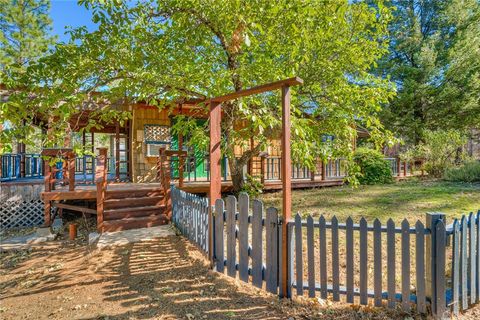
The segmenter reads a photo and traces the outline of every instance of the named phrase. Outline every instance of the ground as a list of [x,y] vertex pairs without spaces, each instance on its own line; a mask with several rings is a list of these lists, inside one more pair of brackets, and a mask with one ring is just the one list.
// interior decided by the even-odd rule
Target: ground
[[[368,306],[364,307],[315,299],[297,298],[293,301],[281,300],[276,296],[211,270],[208,262],[200,251],[181,236],[172,236],[99,250],[86,245],[85,233],[92,230],[94,221],[84,221],[80,219],[80,238],[75,241],[68,241],[65,236],[54,242],[35,246],[26,251],[13,251],[0,254],[0,319],[9,319],[226,319],[401,319],[422,318],[418,315],[387,311]],[[353,189],[347,187],[324,189],[294,191],[293,196],[296,210],[307,213],[336,215],[340,217],[364,215],[370,218],[379,215],[384,222],[390,216],[399,221],[405,217],[418,217],[423,219],[424,211],[442,211],[452,216],[480,208],[480,185],[453,184],[440,182],[421,182],[417,181],[381,186],[370,186]],[[480,319],[480,310],[478,306],[469,310],[461,319]],[[262,197],[269,204],[278,204],[279,194],[267,194]]]
[[0,314],[2,319],[208,319],[329,319],[333,317],[346,319],[367,317],[373,319],[404,318],[404,314],[385,313],[382,309],[365,308],[327,301],[302,299],[292,302],[281,300],[276,296],[210,270],[208,260],[182,236],[171,236],[107,249],[91,251],[83,242],[61,241],[35,247],[28,251],[3,253],[1,257],[2,270],[0,276],[1,303]]
[[[411,180],[384,185],[364,186],[353,188],[347,186],[331,188],[296,190],[292,192],[292,205],[294,213],[299,213],[304,217],[309,214],[317,217],[321,214],[325,215],[328,219],[336,215],[339,221],[345,221],[348,216],[352,216],[356,222],[363,216],[370,222],[378,217],[384,224],[390,217],[398,224],[406,217],[411,223],[417,219],[424,221],[426,212],[444,212],[449,219],[480,210],[480,184],[457,183],[438,181]],[[265,205],[281,208],[281,192],[262,194]]]

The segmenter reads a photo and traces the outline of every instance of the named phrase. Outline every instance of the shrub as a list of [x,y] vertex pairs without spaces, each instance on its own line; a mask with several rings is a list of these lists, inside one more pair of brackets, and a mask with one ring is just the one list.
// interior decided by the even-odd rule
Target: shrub
[[448,181],[467,182],[480,182],[480,161],[470,161],[459,167],[453,168],[446,170],[444,175],[444,179]]
[[366,148],[359,148],[355,151],[354,158],[355,163],[359,166],[361,175],[360,173],[358,179],[361,184],[378,184],[391,183],[393,180],[391,167],[389,162],[384,157],[381,153],[375,150]]
[[427,130],[424,134],[424,141],[415,147],[408,150],[401,155],[402,159],[407,160],[411,160],[415,158],[420,158],[424,159],[424,169],[430,176],[439,178],[442,177],[446,170],[455,166],[455,164],[462,160],[464,156],[462,149],[466,142],[465,137],[460,132],[453,130],[439,130],[433,131]]

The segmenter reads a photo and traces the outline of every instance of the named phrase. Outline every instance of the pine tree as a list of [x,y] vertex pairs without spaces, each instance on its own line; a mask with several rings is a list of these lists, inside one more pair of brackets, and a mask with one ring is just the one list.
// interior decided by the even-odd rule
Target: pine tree
[[55,42],[55,38],[51,34],[51,20],[48,13],[50,6],[50,0],[0,0],[0,64],[1,76],[0,81],[6,81],[7,77],[15,72],[25,72],[26,68],[31,61],[39,58],[47,51],[49,46]]

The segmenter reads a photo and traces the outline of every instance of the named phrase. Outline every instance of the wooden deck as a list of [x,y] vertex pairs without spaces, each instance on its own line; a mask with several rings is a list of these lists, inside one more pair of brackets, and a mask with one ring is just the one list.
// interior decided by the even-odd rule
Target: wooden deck
[[[77,185],[74,191],[69,191],[68,186],[60,187],[49,192],[42,192],[42,199],[48,201],[73,200],[96,200],[97,190],[95,185]],[[147,191],[161,188],[159,183],[110,183],[107,188],[109,193],[114,193],[118,195],[122,194],[127,197],[136,191]],[[312,181],[308,179],[292,180],[292,189],[339,186],[343,184],[343,179],[332,179],[320,181]],[[181,189],[187,192],[201,194],[206,194],[209,189],[209,181],[203,181],[201,182],[195,182],[185,183]],[[280,180],[274,180],[270,181],[265,181],[264,190],[272,191],[281,189],[282,185]],[[230,181],[222,182],[222,192],[229,192],[233,189]],[[178,182],[174,183],[178,188]]]

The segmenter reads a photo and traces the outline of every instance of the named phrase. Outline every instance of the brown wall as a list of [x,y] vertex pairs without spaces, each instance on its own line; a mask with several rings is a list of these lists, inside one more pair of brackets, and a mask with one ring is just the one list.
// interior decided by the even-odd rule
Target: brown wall
[[132,174],[133,178],[133,182],[156,182],[156,167],[157,157],[146,157],[146,146],[143,141],[144,131],[144,125],[148,124],[161,125],[170,125],[170,119],[168,115],[168,111],[166,110],[159,111],[157,107],[149,106],[135,105],[133,108],[133,119],[131,136],[132,146],[131,145],[133,170]]

